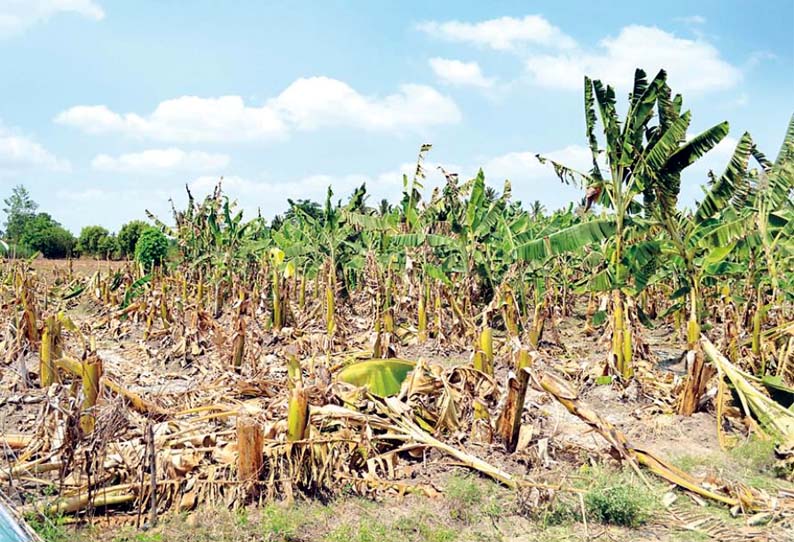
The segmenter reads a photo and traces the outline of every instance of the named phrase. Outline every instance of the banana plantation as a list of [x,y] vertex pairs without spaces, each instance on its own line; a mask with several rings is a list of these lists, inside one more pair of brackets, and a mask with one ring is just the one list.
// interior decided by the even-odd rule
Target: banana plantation
[[[592,535],[616,519],[592,513],[579,473],[597,467],[622,471],[661,503],[645,526],[663,525],[686,540],[785,540],[794,524],[794,117],[778,150],[758,148],[751,134],[731,132],[737,143],[724,170],[709,173],[696,204],[686,207],[678,201],[685,171],[729,135],[727,122],[693,134],[692,114],[661,72],[652,77],[637,69],[631,90],[584,79],[584,140],[592,153],[592,167],[584,172],[538,154],[551,182],[577,186],[583,198],[553,213],[514,200],[509,180],[489,178],[485,170],[469,180],[443,169],[444,185],[426,189],[430,144],[420,147],[414,173],[404,176],[400,201],[371,202],[364,184],[350,195],[328,191],[324,202],[292,201],[284,215],[245,217],[219,184],[210,196],[173,203],[173,216],[147,215],[151,226],[170,246],[168,258],[149,257],[139,241],[135,260],[81,267],[71,260],[43,266],[35,259],[5,260],[0,271],[0,477],[8,511],[35,525],[60,520],[73,525],[146,526],[206,507],[235,509],[308,501],[330,502],[351,495],[382,503],[411,497],[430,502],[444,497],[446,475],[455,472],[498,486],[522,505],[503,512],[538,522],[571,502],[572,520]],[[690,468],[680,457],[724,454],[755,442],[762,442],[767,479],[757,485],[728,468]]]

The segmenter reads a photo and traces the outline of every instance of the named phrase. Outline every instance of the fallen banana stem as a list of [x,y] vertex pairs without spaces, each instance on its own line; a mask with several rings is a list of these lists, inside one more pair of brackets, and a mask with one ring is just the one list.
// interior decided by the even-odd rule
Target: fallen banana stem
[[6,434],[4,435],[0,435],[0,448],[7,447],[13,449],[22,449],[28,446],[32,442],[34,437],[30,435],[14,434]]
[[[166,417],[170,415],[169,411],[151,402],[144,399],[139,395],[118,383],[107,375],[103,375],[101,379],[101,386],[106,387],[115,393],[122,396],[127,399],[133,408],[137,411],[145,415],[149,415],[160,418]],[[63,357],[56,362],[55,365],[71,373],[75,376],[81,378],[83,377],[83,364],[76,360],[67,357]]]
[[[549,374],[544,374],[539,378],[533,374],[532,379],[540,389],[544,390],[565,406],[567,410],[581,419],[600,434],[634,469],[638,470],[637,465],[642,465],[658,476],[670,482],[699,495],[731,506],[740,505],[740,500],[714,492],[702,487],[695,478],[657,457],[648,451],[637,448],[629,443],[625,435],[595,412],[578,402],[577,394],[570,389],[565,382]],[[752,502],[742,502],[745,508],[752,508]]]
[[514,489],[518,487],[518,483],[511,475],[476,457],[444,443],[427,433],[411,420],[393,410],[387,402],[379,404],[384,406],[383,411],[390,419],[416,443],[421,443],[439,450],[454,458],[465,466],[492,478],[510,488]]
[[52,503],[40,508],[35,507],[35,505],[24,507],[22,511],[26,513],[37,512],[47,515],[54,515],[78,512],[89,506],[100,507],[122,504],[134,501],[136,497],[134,490],[135,484],[123,484],[100,489],[92,493],[86,492],[82,494],[65,498],[61,498]]
[[29,474],[36,474],[58,470],[64,465],[60,462],[55,463],[33,464],[28,463],[16,466],[10,469],[0,471],[0,479],[6,480]]
[[701,337],[703,351],[717,368],[721,376],[727,377],[738,395],[743,408],[748,415],[753,414],[757,419],[762,430],[779,442],[794,446],[794,412],[785,408],[758,389],[751,382],[754,378],[736,367],[724,356],[717,349],[707,338]]

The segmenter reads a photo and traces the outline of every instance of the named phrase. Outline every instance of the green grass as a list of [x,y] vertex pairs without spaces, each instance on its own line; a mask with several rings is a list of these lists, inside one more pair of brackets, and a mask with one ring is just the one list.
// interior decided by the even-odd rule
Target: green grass
[[645,524],[656,510],[660,509],[661,503],[656,496],[658,492],[656,488],[649,489],[640,481],[636,479],[633,472],[597,467],[582,467],[581,478],[574,485],[583,491],[581,502],[578,495],[560,494],[541,518],[545,527],[563,527],[582,520],[582,502],[588,520],[606,524],[635,528]]
[[73,542],[75,539],[73,531],[66,523],[66,518],[62,516],[52,516],[35,513],[26,515],[25,519],[29,526],[46,542]]
[[747,469],[762,473],[771,473],[775,462],[774,450],[775,446],[771,440],[763,440],[755,438],[751,438],[730,450],[729,454],[732,459]]
[[377,542],[395,540],[394,531],[387,525],[378,521],[373,518],[360,519],[357,523],[341,525],[335,528],[324,537],[325,542]]
[[463,475],[453,474],[447,478],[444,491],[444,495],[446,500],[451,518],[466,523],[470,523],[484,518],[490,521],[514,511],[514,504],[515,496],[512,492],[498,491],[498,486],[491,482],[470,474]]
[[776,462],[774,452],[774,445],[772,441],[751,438],[736,446],[726,453],[717,452],[700,456],[683,455],[675,459],[674,463],[684,471],[695,474],[703,474],[708,471],[727,481],[737,481],[756,488],[765,489],[773,489],[784,483],[778,479],[779,473],[776,472]]
[[403,539],[414,540],[420,540],[428,542],[454,542],[457,538],[457,533],[452,529],[438,522],[435,518],[429,517],[425,517],[425,514],[418,514],[417,517],[406,517],[399,520],[393,524],[393,528]]
[[584,497],[585,508],[588,514],[599,522],[630,527],[637,527],[647,522],[652,506],[652,502],[648,497],[646,492],[636,486],[618,482],[603,485],[587,492]]
[[259,522],[262,533],[270,540],[274,542],[287,542],[295,538],[305,520],[309,519],[304,516],[302,507],[292,506],[288,507],[270,504],[263,509]]

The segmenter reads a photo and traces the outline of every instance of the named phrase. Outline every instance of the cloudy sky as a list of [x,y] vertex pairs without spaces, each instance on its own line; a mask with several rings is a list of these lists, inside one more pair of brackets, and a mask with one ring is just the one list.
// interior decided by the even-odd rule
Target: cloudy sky
[[434,144],[427,161],[468,176],[482,166],[489,182],[499,187],[509,177],[516,197],[526,202],[538,199],[555,209],[580,195],[562,184],[533,158],[538,151],[575,166],[587,164],[582,107],[582,78],[584,73],[616,85],[619,97],[628,94],[634,67],[644,67],[650,75],[665,66],[673,90],[682,93],[693,114],[692,133],[726,119],[731,123],[731,136],[686,175],[683,200],[693,202],[709,168],[722,170],[740,134],[748,130],[766,153],[776,153],[794,106],[794,2],[788,0],[756,2],[724,0],[668,1],[662,3],[561,1],[549,2],[303,2],[136,0],[0,0],[0,193],[4,198],[15,184],[24,183],[43,209],[74,231],[97,222],[112,229],[151,210],[167,219],[169,196],[183,204],[185,183],[203,194],[223,175],[226,188],[250,212],[260,207],[265,217],[284,210],[287,197],[321,199],[330,183],[338,196],[347,196],[354,186],[366,181],[374,199],[399,196],[402,172],[410,169],[421,143]]

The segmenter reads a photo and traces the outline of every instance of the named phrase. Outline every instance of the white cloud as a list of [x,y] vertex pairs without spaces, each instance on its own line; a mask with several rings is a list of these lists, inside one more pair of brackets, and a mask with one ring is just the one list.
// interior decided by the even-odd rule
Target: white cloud
[[224,154],[215,154],[198,151],[185,151],[175,148],[149,149],[141,152],[124,154],[114,157],[104,154],[100,154],[93,159],[91,165],[95,170],[126,173],[157,173],[177,171],[198,172],[215,171],[225,168],[230,162],[229,156]]
[[494,80],[483,76],[478,62],[465,62],[458,60],[439,58],[437,57],[429,59],[429,63],[432,69],[439,79],[449,84],[463,86],[472,86],[486,88],[493,86]]
[[92,134],[119,133],[138,138],[161,141],[200,142],[213,142],[270,139],[280,136],[285,130],[283,122],[269,107],[247,107],[240,96],[225,96],[217,98],[202,98],[194,96],[185,96],[161,102],[152,113],[144,116],[134,113],[119,114],[102,105],[90,106],[75,106],[55,116],[55,122],[75,127]]
[[560,49],[570,49],[576,46],[575,40],[553,25],[541,15],[529,15],[522,18],[504,17],[473,23],[463,22],[454,20],[445,22],[429,21],[418,24],[417,29],[428,34],[448,41],[470,43],[491,48],[497,50],[511,50],[520,45],[540,45]]
[[461,115],[454,101],[430,87],[421,85],[403,85],[397,93],[380,98],[361,95],[344,82],[325,77],[299,78],[277,96],[261,107],[246,105],[241,96],[225,96],[217,98],[186,96],[161,102],[152,113],[145,115],[134,113],[119,114],[102,105],[75,106],[55,116],[55,122],[72,126],[91,134],[118,133],[138,138],[174,142],[217,142],[266,140],[285,136],[291,130],[311,130],[326,126],[349,126],[371,130],[417,129],[433,125],[459,122]]
[[741,80],[742,75],[740,70],[721,58],[719,51],[707,41],[681,38],[655,27],[639,26],[629,26],[623,28],[617,37],[607,37],[599,43],[600,51],[593,53],[581,50],[554,55],[533,55],[526,60],[526,68],[537,84],[546,87],[581,91],[584,74],[623,88],[631,86],[635,68],[642,67],[651,78],[661,68],[668,70],[670,83],[674,91],[700,93],[731,88]]
[[59,159],[40,144],[29,138],[11,132],[0,126],[0,176],[29,170],[40,169],[52,171],[69,171],[71,167],[68,161]]
[[702,25],[707,22],[706,18],[700,15],[692,15],[690,16],[677,17],[675,20],[684,24],[691,25]]
[[21,33],[35,24],[46,20],[60,13],[73,13],[97,21],[104,19],[105,14],[100,5],[91,0],[0,0],[0,37],[5,37]]
[[454,102],[431,87],[413,84],[402,85],[399,92],[380,98],[364,96],[342,81],[325,77],[311,77],[296,80],[268,104],[299,129],[313,129],[330,125],[351,126],[372,130],[408,129],[439,124],[455,123],[460,120],[461,114]]

